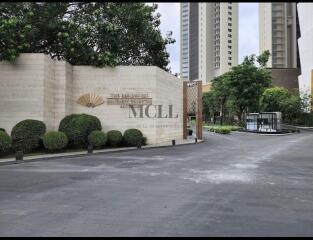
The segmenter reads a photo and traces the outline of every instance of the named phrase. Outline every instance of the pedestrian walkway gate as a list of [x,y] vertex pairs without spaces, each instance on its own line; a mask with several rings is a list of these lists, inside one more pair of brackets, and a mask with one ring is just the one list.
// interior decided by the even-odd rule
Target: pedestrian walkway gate
[[183,111],[184,115],[183,122],[183,136],[185,140],[187,137],[187,131],[188,119],[195,119],[196,136],[198,139],[202,139],[202,81],[184,81],[183,90]]

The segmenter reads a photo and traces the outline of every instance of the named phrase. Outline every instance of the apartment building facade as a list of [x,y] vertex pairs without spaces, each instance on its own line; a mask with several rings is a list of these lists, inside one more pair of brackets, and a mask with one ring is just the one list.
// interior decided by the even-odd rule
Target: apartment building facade
[[299,34],[297,31],[298,27],[297,16],[297,10],[295,2],[261,2],[259,5],[259,49],[260,53],[266,50],[270,50],[271,56],[268,63],[268,67],[273,68],[295,68],[299,67],[299,61],[297,43],[297,34]]
[[[301,37],[298,39],[299,51],[301,66],[301,75],[298,77],[300,94],[311,94],[313,97],[313,23],[313,3],[304,2],[297,4],[297,8],[299,15],[299,21]],[[312,99],[311,102],[311,107],[307,110],[308,112],[312,111]]]
[[180,67],[181,77],[190,80],[200,79],[205,85],[211,82],[213,78],[218,76],[230,70],[230,68],[238,64],[238,3],[226,2],[214,2],[210,3],[204,2],[185,2],[181,4],[180,16],[181,20],[181,46]]

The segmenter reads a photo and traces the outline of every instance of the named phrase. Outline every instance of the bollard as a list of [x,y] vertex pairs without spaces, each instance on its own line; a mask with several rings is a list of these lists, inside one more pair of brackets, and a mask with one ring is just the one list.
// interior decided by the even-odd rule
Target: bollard
[[176,142],[175,144],[175,140],[172,140],[172,146],[175,146]]
[[196,138],[195,138],[195,142],[196,144],[198,139]]
[[20,150],[16,152],[15,158],[15,160],[16,158],[15,163],[18,163],[18,161],[23,161],[23,152],[24,151]]
[[141,149],[141,143],[138,143],[137,145],[137,149]]
[[90,143],[90,145],[88,145],[88,154],[92,154],[93,152],[93,147]]

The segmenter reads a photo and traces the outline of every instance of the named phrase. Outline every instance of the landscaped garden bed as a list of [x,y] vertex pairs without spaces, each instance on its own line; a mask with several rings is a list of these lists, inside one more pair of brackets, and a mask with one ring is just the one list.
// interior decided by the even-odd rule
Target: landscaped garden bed
[[222,134],[230,134],[232,130],[233,131],[238,131],[243,129],[242,127],[234,125],[207,125],[203,127],[206,129],[208,129],[208,131]]
[[139,146],[146,145],[146,139],[140,130],[136,129],[128,129],[123,133],[118,130],[111,130],[107,132],[103,132],[100,120],[94,116],[86,114],[71,114],[61,120],[58,131],[54,131],[46,132],[46,125],[41,121],[29,119],[17,123],[13,128],[10,136],[4,129],[0,129],[0,158],[14,157],[18,151],[22,151],[25,156],[42,155],[40,154],[63,153],[74,152],[86,150],[90,146],[94,149],[103,149],[127,147]]

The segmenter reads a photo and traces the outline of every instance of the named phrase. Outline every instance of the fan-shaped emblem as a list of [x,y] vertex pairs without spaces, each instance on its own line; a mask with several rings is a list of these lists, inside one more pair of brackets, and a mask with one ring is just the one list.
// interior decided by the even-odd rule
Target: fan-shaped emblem
[[95,107],[103,104],[104,102],[103,98],[100,96],[94,93],[88,93],[79,97],[79,100],[78,98],[77,103],[83,106],[90,107],[94,108]]

